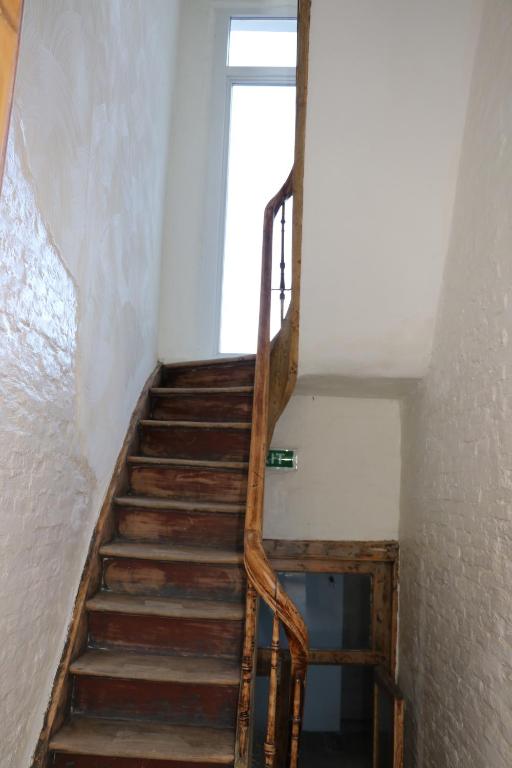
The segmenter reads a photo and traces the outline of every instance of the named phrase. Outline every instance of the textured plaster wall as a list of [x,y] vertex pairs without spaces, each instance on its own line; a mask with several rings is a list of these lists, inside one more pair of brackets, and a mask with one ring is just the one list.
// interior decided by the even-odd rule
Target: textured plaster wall
[[300,374],[365,377],[416,377],[424,375],[429,360],[443,266],[447,248],[457,172],[481,0],[312,0],[304,204],[301,307]]
[[408,768],[510,768],[512,757],[512,341],[512,4],[506,0],[486,0],[473,78],[456,197],[455,211],[431,367],[426,379],[404,406],[403,455],[403,498],[401,523],[400,680],[408,702]]
[[139,391],[156,361],[157,305],[175,42],[179,3],[168,0],[111,0],[102,3],[85,0],[26,0],[21,49],[4,185],[0,209],[0,767],[26,768],[38,737],[94,523]]
[[398,535],[400,480],[400,415],[398,402],[390,399],[371,399],[302,395],[294,395],[276,427],[272,445],[277,448],[295,448],[298,453],[298,471],[267,470],[265,501],[265,536],[269,538],[356,540],[396,539]]

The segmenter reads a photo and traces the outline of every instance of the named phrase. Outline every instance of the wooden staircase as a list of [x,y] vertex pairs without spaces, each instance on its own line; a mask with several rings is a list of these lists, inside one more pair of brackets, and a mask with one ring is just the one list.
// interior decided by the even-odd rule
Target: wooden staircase
[[139,421],[138,451],[127,458],[128,491],[115,498],[112,510],[113,537],[100,547],[101,589],[86,600],[81,650],[69,667],[68,701],[62,725],[50,739],[50,765],[66,768],[174,768],[233,765],[245,612],[246,579],[243,564],[243,540],[254,377],[254,357],[162,367],[159,386],[150,389],[147,416]]

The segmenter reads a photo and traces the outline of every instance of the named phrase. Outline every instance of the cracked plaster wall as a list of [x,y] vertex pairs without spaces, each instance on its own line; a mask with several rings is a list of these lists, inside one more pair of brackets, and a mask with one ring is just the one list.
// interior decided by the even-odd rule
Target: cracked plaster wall
[[512,4],[507,0],[486,0],[475,64],[460,165],[453,223],[431,366],[428,375],[405,404],[403,415],[403,479],[401,525],[400,682],[407,699],[407,768],[510,768],[512,756],[512,410],[512,294]]
[[144,381],[156,363],[157,303],[176,34],[179,0],[112,0],[92,3],[87,0],[26,0],[19,65],[0,213],[0,715],[0,767],[26,768],[38,737],[92,530],[132,411]]

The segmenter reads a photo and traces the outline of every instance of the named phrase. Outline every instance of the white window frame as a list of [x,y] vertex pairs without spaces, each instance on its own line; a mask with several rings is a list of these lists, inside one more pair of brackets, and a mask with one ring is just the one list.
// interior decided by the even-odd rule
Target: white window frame
[[259,4],[220,2],[215,12],[214,60],[211,111],[211,128],[207,181],[205,190],[206,200],[205,231],[203,259],[208,263],[213,259],[215,263],[215,277],[212,328],[215,347],[214,356],[229,357],[233,354],[220,352],[220,341],[225,234],[231,99],[232,85],[261,85],[296,86],[296,67],[227,67],[228,38],[231,18],[297,18],[297,2],[262,0]]

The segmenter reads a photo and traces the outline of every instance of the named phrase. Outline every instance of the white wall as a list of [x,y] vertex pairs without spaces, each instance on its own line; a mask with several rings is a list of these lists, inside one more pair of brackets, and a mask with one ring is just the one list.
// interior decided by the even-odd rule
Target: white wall
[[312,0],[305,182],[301,324],[300,374],[361,376],[414,377],[424,375],[429,358],[443,264],[447,246],[459,152],[477,28],[480,0]]
[[356,540],[396,539],[398,535],[400,480],[400,416],[398,402],[386,399],[367,399],[294,395],[277,426],[272,443],[275,448],[295,448],[298,452],[298,471],[267,470],[265,500],[265,537],[293,539]]
[[3,194],[0,206],[0,478],[2,502],[0,512],[0,720],[1,766],[26,768],[40,731],[93,526],[140,389],[156,362],[157,305],[175,42],[179,2],[156,0],[149,5],[141,0],[111,0],[97,4],[84,0],[27,0]]
[[[456,175],[481,0],[388,0],[312,0],[308,117],[307,121],[300,375],[403,378],[423,376],[428,363],[439,290],[451,218]],[[215,12],[238,6],[230,0],[187,0],[182,15],[170,186],[161,289],[159,356],[164,360],[207,358],[216,354],[221,266],[218,259],[220,197],[214,178],[222,166],[222,125],[215,121],[215,108],[221,99],[214,86],[217,65],[214,46]],[[249,12],[283,5],[276,0],[241,0],[237,5]]]
[[224,101],[226,88],[224,76],[226,50],[216,40],[218,15],[228,13],[282,13],[287,16],[295,13],[296,0],[185,0],[180,23],[172,148],[169,165],[169,192],[166,215],[165,244],[162,265],[159,342],[159,358],[164,361],[194,360],[217,356],[222,267],[221,250],[219,244],[223,242],[221,182],[225,129]]
[[511,343],[512,335],[511,293],[512,279],[512,4],[507,0],[486,0],[471,92],[457,190],[453,227],[430,371],[404,409],[404,477],[401,530],[401,621],[400,682],[407,697],[410,768],[467,766],[473,768],[510,768],[512,751],[512,614],[511,605],[512,563],[511,403],[512,391]]

